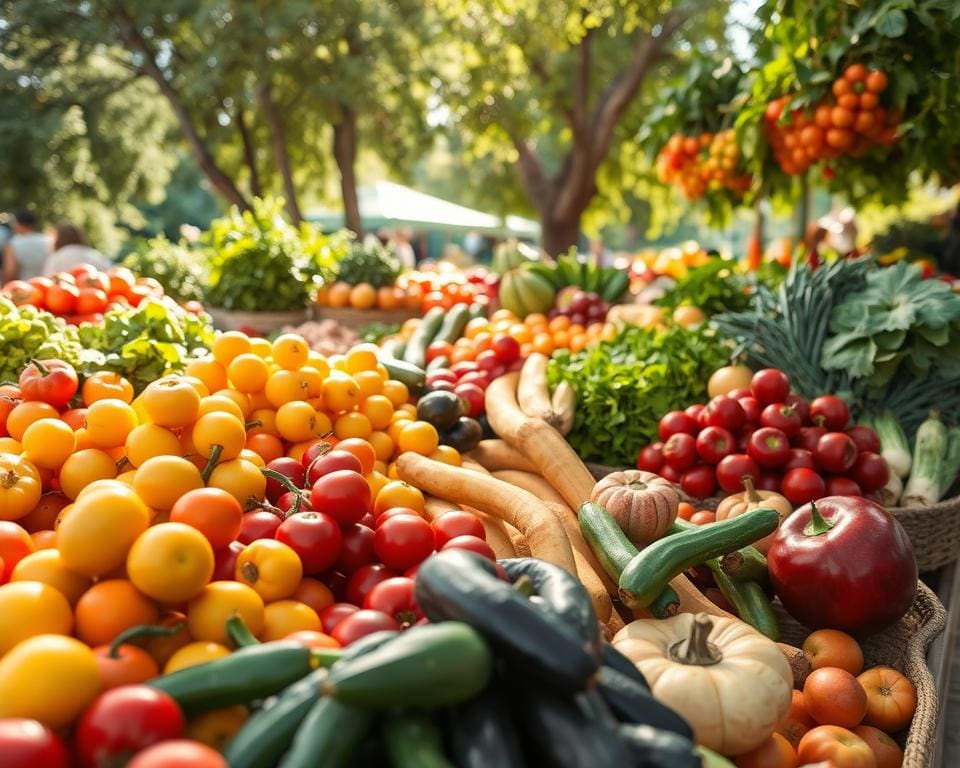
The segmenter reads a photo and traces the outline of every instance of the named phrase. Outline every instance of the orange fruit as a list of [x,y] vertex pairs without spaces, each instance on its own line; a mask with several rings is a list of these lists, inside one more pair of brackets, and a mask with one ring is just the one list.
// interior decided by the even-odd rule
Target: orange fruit
[[825,667],[836,667],[844,670],[855,676],[860,674],[863,670],[863,653],[858,643],[849,635],[841,631],[830,629],[821,629],[810,634],[803,643],[802,649],[814,669]]
[[351,288],[349,300],[352,307],[358,309],[370,309],[375,305],[377,298],[376,290],[369,283],[361,283]]
[[867,713],[868,705],[867,693],[856,677],[842,669],[829,667],[816,669],[808,676],[803,689],[804,703],[808,713],[817,723],[850,728],[859,724]]

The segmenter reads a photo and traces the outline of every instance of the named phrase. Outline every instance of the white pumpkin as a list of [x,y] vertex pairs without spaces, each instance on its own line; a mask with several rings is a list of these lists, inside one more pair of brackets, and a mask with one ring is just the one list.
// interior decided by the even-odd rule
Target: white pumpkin
[[792,670],[777,645],[740,620],[699,614],[682,613],[664,620],[637,620],[622,628],[613,639],[613,645],[633,662],[646,678],[655,697],[679,713],[690,723],[698,743],[723,755],[737,755],[754,749],[770,736],[790,707],[793,685]]

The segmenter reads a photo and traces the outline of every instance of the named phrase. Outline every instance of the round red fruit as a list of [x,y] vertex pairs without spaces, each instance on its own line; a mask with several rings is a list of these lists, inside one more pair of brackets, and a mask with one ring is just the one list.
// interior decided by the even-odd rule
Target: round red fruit
[[750,476],[755,484],[760,475],[760,470],[754,459],[745,454],[731,454],[723,459],[716,467],[717,480],[721,488],[727,493],[738,493],[744,491],[743,477]]
[[788,438],[781,430],[770,427],[764,427],[753,432],[749,439],[746,452],[763,468],[775,468],[783,466],[789,458],[790,446]]
[[889,480],[890,476],[889,466],[883,457],[873,451],[860,451],[849,475],[865,492],[874,491],[884,487]]
[[807,423],[809,419],[809,401],[800,395],[792,393],[788,395],[784,402],[787,405],[794,407],[799,415],[803,423]]
[[484,391],[481,387],[473,383],[465,382],[457,385],[453,390],[455,394],[467,403],[468,407],[468,416],[475,418],[484,413],[484,404],[485,396]]
[[359,610],[359,606],[349,603],[333,603],[320,611],[319,615],[322,631],[329,636],[339,623],[348,616]]
[[367,593],[377,584],[389,578],[398,575],[381,563],[360,566],[347,580],[345,591],[346,600],[354,605],[361,605]]
[[744,410],[738,402],[724,395],[712,399],[707,405],[703,413],[703,419],[707,426],[721,427],[732,432],[737,431],[742,425],[746,418]]
[[802,448],[791,448],[788,454],[788,458],[782,468],[783,472],[798,468],[816,469],[816,465],[812,451]]
[[408,627],[424,616],[414,598],[414,582],[412,578],[406,577],[394,577],[379,583],[366,595],[363,608],[380,612],[392,617],[402,628]]
[[363,566],[375,562],[376,558],[373,546],[374,534],[372,527],[360,523],[342,528],[342,543],[339,555],[335,564],[336,569],[345,574],[351,574]]
[[815,452],[817,444],[820,438],[828,432],[823,426],[804,426],[793,438],[793,443],[795,447],[807,450],[812,453]]
[[334,518],[321,512],[307,511],[294,514],[286,518],[276,531],[275,538],[293,549],[301,560],[304,574],[315,574],[326,570],[336,563],[340,555],[343,539],[340,527]]
[[492,562],[496,562],[496,556],[491,546],[484,540],[472,535],[456,536],[444,544],[441,550],[460,549],[470,551],[480,555],[488,559]]
[[708,426],[700,432],[695,441],[696,451],[700,458],[707,463],[716,465],[725,457],[733,453],[736,449],[736,441],[732,434],[726,429],[718,426]]
[[810,405],[810,420],[817,424],[824,426],[828,431],[840,431],[846,428],[850,418],[850,412],[847,403],[839,397],[832,395],[824,395],[813,400]]
[[348,646],[361,638],[379,631],[400,631],[400,625],[394,618],[378,610],[361,609],[345,617],[332,631],[331,636],[344,647]]
[[260,509],[245,513],[241,522],[241,529],[236,540],[245,545],[259,539],[273,538],[282,521],[280,517],[272,512]]
[[682,471],[676,469],[668,463],[664,463],[659,472],[660,477],[674,483],[680,483],[682,476]]
[[473,536],[485,540],[486,535],[484,527],[479,518],[468,512],[455,510],[447,513],[434,520],[432,527],[434,531],[435,545],[439,549],[451,539],[466,535]]
[[65,747],[62,741],[54,732],[35,720],[23,718],[1,718],[0,723],[0,753],[4,758],[4,765],[10,768],[68,768],[70,761]]
[[795,408],[782,402],[768,404],[761,413],[760,424],[765,427],[770,427],[778,429],[791,438],[799,432],[802,422],[799,414]]
[[695,404],[687,407],[684,411],[687,415],[694,419],[697,423],[697,427],[699,428],[699,421],[698,421],[700,413],[705,409],[705,404]]
[[752,378],[750,388],[753,395],[762,405],[785,402],[790,390],[790,382],[786,374],[777,369],[764,369],[754,374]]
[[682,433],[695,436],[699,430],[699,426],[695,418],[683,411],[675,410],[677,411],[670,411],[661,418],[658,425],[658,432],[661,439],[665,441],[675,434]]
[[519,342],[514,338],[507,334],[498,334],[492,341],[491,347],[496,356],[501,363],[508,365],[516,361],[520,356],[521,350]]
[[374,549],[378,557],[388,567],[401,572],[419,563],[434,551],[435,543],[434,533],[429,523],[422,518],[409,515],[402,515],[390,519],[375,529],[374,542]]
[[700,464],[684,472],[680,481],[681,490],[688,495],[695,498],[706,498],[712,495],[716,487],[716,475],[714,467],[706,464]]
[[781,483],[781,492],[795,507],[823,497],[826,491],[826,485],[821,475],[810,468],[800,468],[792,469],[785,473]]
[[861,425],[856,425],[844,431],[853,439],[859,452],[870,452],[879,454],[881,451],[881,444],[879,438],[876,433],[872,428]]
[[[269,462],[265,467],[283,476],[296,488],[302,488],[305,480],[305,470],[303,465],[298,461],[289,457],[279,457]],[[268,476],[266,482],[266,498],[275,503],[279,497],[290,490],[287,486]]]
[[310,494],[311,507],[332,516],[340,525],[348,525],[358,522],[369,510],[371,498],[370,488],[363,476],[357,472],[346,470],[337,470],[320,478],[313,484]]
[[840,474],[848,472],[853,466],[858,454],[855,443],[847,434],[840,432],[828,432],[819,439],[814,454],[815,461],[820,468],[828,472]]
[[334,449],[317,457],[310,463],[307,471],[306,482],[311,486],[317,482],[320,478],[333,472],[344,470],[362,474],[362,466],[358,458],[353,454],[347,451]]
[[655,473],[658,473],[664,462],[664,458],[662,452],[662,443],[656,443],[642,448],[638,454],[636,465],[639,470]]
[[759,477],[755,483],[755,488],[758,490],[770,491],[779,493],[781,484],[782,477],[779,473],[762,471]]
[[744,412],[746,425],[759,425],[762,409],[758,400],[752,396],[748,395],[737,400]]
[[681,432],[670,436],[663,445],[662,453],[665,463],[676,471],[681,472],[693,466],[697,460],[697,443],[698,439],[689,434]]
[[826,482],[826,494],[829,496],[863,496],[862,490],[858,483],[852,479],[848,477],[840,475],[832,475],[827,477]]

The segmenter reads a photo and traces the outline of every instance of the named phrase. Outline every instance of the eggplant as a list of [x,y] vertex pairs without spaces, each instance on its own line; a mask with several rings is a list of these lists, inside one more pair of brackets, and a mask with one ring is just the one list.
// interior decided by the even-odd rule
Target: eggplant
[[619,720],[625,723],[650,726],[677,734],[688,739],[693,739],[693,730],[687,721],[674,711],[654,698],[649,689],[610,667],[602,666],[597,676],[597,691]]
[[659,730],[648,725],[622,724],[618,730],[632,757],[632,764],[646,768],[703,768],[703,761],[695,751],[694,744],[689,740],[675,733]]
[[447,730],[452,753],[459,768],[487,768],[492,765],[501,768],[524,768],[526,764],[516,729],[512,720],[508,701],[498,687],[490,686],[477,697],[451,708],[447,720]]
[[609,643],[603,643],[601,652],[603,665],[617,671],[621,674],[631,679],[644,688],[649,691],[649,685],[644,676],[637,666],[626,656],[617,650],[615,646]]

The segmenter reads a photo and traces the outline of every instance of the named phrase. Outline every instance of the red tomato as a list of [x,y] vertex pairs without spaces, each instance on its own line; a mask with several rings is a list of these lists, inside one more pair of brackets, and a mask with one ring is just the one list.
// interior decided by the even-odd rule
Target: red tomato
[[745,425],[751,425],[755,426],[759,424],[762,410],[760,403],[756,398],[748,395],[737,400],[744,412],[745,416]]
[[700,498],[706,498],[712,495],[716,487],[716,473],[714,467],[706,464],[700,464],[684,472],[680,480],[681,489],[691,497]]
[[822,426],[831,431],[840,431],[846,428],[850,418],[849,408],[845,401],[835,395],[824,395],[813,400],[810,405],[810,419],[816,424]]
[[45,301],[47,309],[51,312],[58,315],[66,315],[73,314],[76,310],[79,295],[79,291],[75,285],[65,284],[59,282],[49,288],[46,295]]
[[419,516],[407,515],[399,515],[388,519],[376,527],[374,538],[374,550],[381,561],[390,568],[401,571],[419,563],[434,551],[435,542],[433,530],[428,522]]
[[765,427],[777,428],[791,438],[800,431],[802,424],[800,416],[796,409],[781,402],[766,405],[761,413],[760,424]]
[[784,465],[788,459],[791,450],[788,438],[781,430],[769,427],[765,427],[752,432],[747,444],[747,452],[762,468],[776,468]]
[[45,301],[44,293],[41,288],[26,281],[20,280],[12,280],[2,287],[4,295],[12,301],[15,305],[20,306],[28,305],[39,306]]
[[136,279],[132,271],[124,267],[115,267],[108,270],[109,288],[108,292],[111,297],[118,296],[122,296],[126,297],[135,284]]
[[379,610],[362,609],[352,613],[337,624],[336,628],[332,631],[331,636],[343,646],[348,646],[361,638],[379,631],[400,631],[401,625],[391,616]]
[[825,493],[829,496],[863,496],[863,491],[856,481],[848,477],[836,475],[832,475],[827,477],[825,485],[826,489]]
[[[482,370],[466,372],[459,380],[458,386],[473,385],[479,387],[484,393],[494,376],[492,371]],[[453,389],[456,391],[457,387]]]
[[371,503],[371,490],[364,477],[356,471],[338,470],[319,478],[313,485],[310,494],[311,505],[314,509],[321,510],[332,517],[341,525],[355,524],[369,511]]
[[738,402],[724,395],[712,399],[698,418],[704,426],[715,426],[734,432],[742,426],[746,418],[744,410]]
[[460,511],[451,511],[434,520],[432,527],[434,532],[436,548],[440,548],[451,539],[458,536],[469,535],[485,540],[486,536],[482,522],[474,515],[468,512]]
[[[305,469],[301,463],[292,458],[284,456],[272,460],[266,465],[266,469],[276,472],[285,477],[297,488],[303,488],[305,480]],[[266,498],[275,503],[279,497],[291,489],[274,478],[267,476],[266,485]]]
[[802,467],[789,470],[785,474],[781,482],[781,493],[795,506],[808,503],[824,496],[826,489],[825,483],[822,477],[812,469]]
[[757,464],[750,456],[744,454],[731,454],[722,459],[716,468],[717,482],[726,493],[738,493],[744,491],[743,476],[750,476],[755,484],[761,473]]
[[662,451],[663,443],[654,443],[641,449],[638,455],[636,465],[639,470],[655,473],[658,473],[664,462]]
[[350,576],[346,583],[345,594],[347,601],[356,605],[361,605],[367,593],[377,584],[387,579],[398,575],[385,565],[379,563],[361,566]]
[[496,562],[496,556],[491,546],[484,540],[472,535],[454,537],[445,543],[441,549],[443,551],[453,549],[460,549],[470,551],[485,557],[493,562]]
[[305,491],[294,492],[288,491],[281,495],[276,501],[276,505],[285,515],[291,513],[299,495],[300,505],[297,511],[314,511],[309,500],[309,494]]
[[333,603],[322,610],[319,614],[323,631],[324,633],[329,635],[341,621],[359,609],[357,605],[346,603]]
[[700,458],[708,463],[716,465],[725,457],[733,453],[736,449],[736,442],[733,436],[727,429],[717,426],[708,426],[700,432],[695,441],[696,451]]
[[794,446],[797,448],[803,449],[811,453],[811,457],[816,449],[819,439],[827,432],[825,428],[821,426],[805,426],[800,429],[798,434],[794,435],[792,439]]
[[104,312],[107,308],[108,298],[106,293],[100,288],[85,287],[80,289],[77,301],[76,310],[76,314],[92,314]]
[[677,470],[666,462],[661,468],[658,474],[663,478],[673,483],[677,483],[681,482],[682,472]]
[[449,358],[453,348],[450,343],[442,341],[437,341],[432,343],[427,347],[426,354],[426,362],[428,363],[439,357],[445,357]]
[[492,350],[500,362],[506,365],[513,363],[520,358],[521,350],[519,342],[514,338],[507,334],[498,334],[493,338],[492,345]]
[[339,556],[335,564],[336,569],[345,574],[351,574],[362,566],[375,562],[376,558],[373,545],[374,533],[373,528],[361,522],[342,528],[342,544]]
[[752,395],[763,405],[768,405],[774,403],[784,403],[789,393],[790,387],[789,378],[781,371],[777,369],[764,369],[755,373],[752,378],[750,387]]
[[70,763],[65,746],[58,736],[36,720],[21,718],[1,718],[0,723],[0,753],[3,757],[3,768],[69,768]]
[[136,755],[131,761],[126,764],[126,768],[228,768],[228,764],[221,754],[210,747],[197,741],[174,739],[157,744]]
[[236,539],[245,545],[259,539],[273,538],[281,522],[281,517],[269,511],[261,509],[249,512],[244,514],[239,535]]
[[108,768],[123,758],[159,742],[181,737],[184,730],[184,717],[177,703],[169,694],[146,685],[128,685],[111,689],[98,696],[84,713],[79,721],[75,736],[75,746],[82,768]]
[[695,417],[683,411],[670,411],[661,418],[658,424],[658,432],[661,439],[665,441],[669,439],[672,435],[679,433],[683,433],[695,436],[699,430],[699,426]]
[[322,477],[335,471],[346,470],[362,474],[362,466],[360,460],[350,452],[334,449],[315,458],[309,465],[307,471],[306,482],[311,486]]
[[19,389],[24,400],[39,400],[61,410],[76,394],[78,387],[78,379],[76,371],[70,364],[57,359],[32,360],[19,375]]
[[[211,581],[234,580],[236,569],[236,562],[240,552],[242,552],[246,545],[239,541],[233,541],[225,548],[215,551],[215,562],[213,575],[211,577]],[[266,536],[264,538],[270,538]]]
[[457,377],[450,369],[437,369],[427,373],[426,378],[426,385],[428,389],[432,389],[439,381],[450,383],[451,387],[457,383]]
[[282,521],[275,534],[275,539],[291,547],[298,555],[303,566],[303,572],[307,575],[319,573],[328,569],[336,562],[340,554],[343,536],[337,522],[329,515],[315,511],[307,511],[294,514]]
[[781,482],[781,476],[779,472],[761,471],[760,475],[755,482],[755,489],[760,490],[772,491],[779,493]]
[[869,452],[879,454],[881,451],[881,446],[879,438],[876,433],[872,428],[861,425],[856,425],[844,431],[855,443],[859,452]]
[[836,473],[845,473],[853,467],[857,457],[857,448],[851,437],[841,432],[830,432],[819,438],[814,454],[814,458],[818,466],[827,472]]
[[424,616],[414,597],[414,579],[407,577],[394,577],[379,583],[371,589],[364,599],[364,608],[381,612],[393,618],[403,628],[410,626]]
[[689,469],[697,462],[697,439],[685,432],[679,432],[672,435],[665,441],[661,452],[666,465],[679,472]]
[[869,492],[880,489],[885,486],[889,479],[889,467],[884,459],[876,453],[869,451],[862,451],[858,453],[857,459],[851,471],[851,476],[862,489]]
[[797,394],[789,394],[783,402],[787,405],[794,407],[800,416],[803,423],[807,423],[809,420],[809,410],[810,406],[807,399]]
[[696,421],[697,431],[699,430],[699,416],[706,406],[703,404],[695,404],[687,407],[684,411],[685,413]]
[[469,410],[467,415],[474,418],[478,417],[484,413],[485,405],[485,399],[484,390],[476,384],[465,382],[457,385],[454,389],[454,393],[468,404]]

